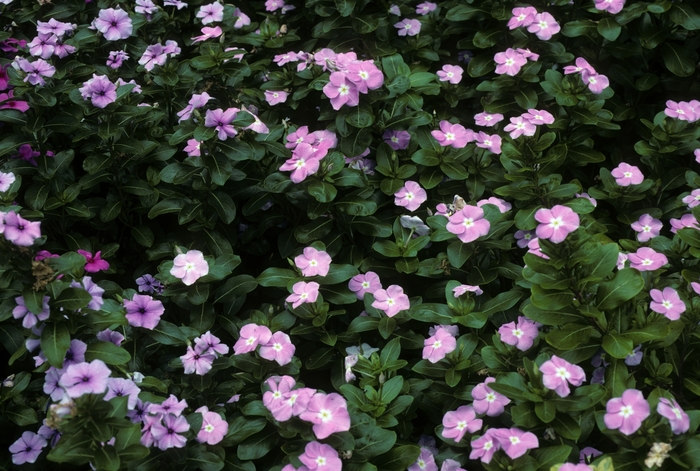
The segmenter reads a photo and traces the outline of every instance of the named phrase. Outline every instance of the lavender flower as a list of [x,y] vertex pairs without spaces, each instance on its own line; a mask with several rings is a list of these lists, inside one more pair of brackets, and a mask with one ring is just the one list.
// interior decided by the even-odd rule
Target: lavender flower
[[127,12],[120,9],[109,8],[101,10],[98,17],[93,22],[96,29],[103,34],[105,39],[109,41],[114,41],[128,38],[131,34],[133,30],[132,22]]
[[12,458],[13,464],[18,465],[26,463],[34,463],[43,449],[47,445],[47,441],[42,436],[30,431],[25,431],[20,438],[9,447],[9,451],[13,453]]

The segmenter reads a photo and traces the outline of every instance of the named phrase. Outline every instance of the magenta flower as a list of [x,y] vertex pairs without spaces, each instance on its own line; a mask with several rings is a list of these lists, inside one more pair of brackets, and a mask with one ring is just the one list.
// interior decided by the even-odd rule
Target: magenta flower
[[29,105],[27,102],[23,101],[14,100],[14,91],[9,89],[7,93],[0,93],[0,109],[15,109],[23,113],[29,109]]
[[202,24],[206,24],[223,21],[224,13],[224,7],[221,3],[215,2],[210,4],[202,6],[197,12],[196,17],[201,19]]
[[629,253],[628,258],[630,262],[630,267],[642,271],[652,271],[657,269],[668,263],[668,259],[665,255],[647,247],[639,248],[636,253]]
[[184,374],[190,374],[194,373],[198,375],[204,375],[211,370],[215,356],[214,354],[197,346],[194,349],[188,345],[186,355],[179,356],[184,368]]
[[162,422],[157,422],[152,425],[151,429],[151,433],[156,445],[159,449],[164,450],[171,448],[181,448],[185,446],[186,442],[186,438],[182,434],[186,432],[190,429],[190,425],[184,416],[176,416],[172,414],[167,414],[162,418]]
[[317,282],[306,282],[302,281],[294,284],[292,290],[293,292],[284,301],[292,303],[292,307],[295,308],[299,307],[302,303],[313,303],[317,300],[319,293],[318,291],[320,286]]
[[323,88],[324,94],[331,100],[331,104],[334,110],[339,110],[342,106],[346,104],[351,107],[359,105],[359,90],[353,81],[350,80],[344,72],[334,72],[330,74],[329,82]]
[[431,131],[432,136],[436,139],[441,146],[451,146],[455,148],[463,148],[470,142],[474,140],[474,135],[473,131],[466,129],[460,124],[451,124],[449,121],[443,120],[440,123],[440,130],[435,130]]
[[697,189],[692,191],[690,195],[684,197],[682,200],[683,203],[687,204],[689,209],[691,209],[699,205],[700,205],[700,189]]
[[516,48],[515,51],[521,54],[527,59],[533,61],[537,61],[539,58],[539,54],[533,52],[526,48]]
[[408,180],[410,181],[406,181],[405,185],[395,193],[395,204],[398,206],[404,207],[412,212],[419,208],[423,202],[427,201],[427,192],[416,182]]
[[572,364],[563,359],[553,355],[550,360],[543,363],[539,368],[543,375],[543,383],[546,388],[555,391],[561,397],[567,397],[570,393],[569,384],[576,386],[580,386],[585,381],[586,377],[585,373],[582,368],[577,365]]
[[398,36],[414,36],[418,35],[421,29],[421,24],[419,20],[415,19],[408,19],[406,18],[394,24],[393,26],[398,29]]
[[388,317],[392,317],[399,313],[399,312],[410,308],[410,302],[408,296],[404,294],[402,287],[395,285],[391,285],[385,290],[380,288],[373,293],[375,299],[371,306],[376,309],[383,310]]
[[432,363],[436,363],[444,358],[448,354],[456,349],[456,338],[446,329],[441,327],[436,330],[436,333],[424,341],[424,348],[422,354],[422,358],[427,360]]
[[518,27],[524,26],[526,27],[531,25],[535,21],[535,17],[538,13],[534,7],[529,6],[527,7],[517,7],[512,10],[513,17],[509,20],[508,25],[509,29],[512,30]]
[[446,227],[449,232],[457,235],[462,242],[467,243],[474,241],[480,237],[487,235],[490,229],[490,222],[484,218],[484,213],[483,209],[477,206],[466,205],[459,211],[449,217],[449,221]]
[[591,92],[595,94],[600,94],[605,89],[609,87],[609,80],[606,75],[598,74],[592,74],[584,69],[581,74],[582,80],[588,87]]
[[478,286],[474,286],[462,284],[456,287],[452,290],[455,297],[459,297],[463,295],[468,292],[473,292],[476,296],[483,294],[483,290]]
[[177,278],[181,278],[185,285],[190,286],[200,278],[207,275],[209,272],[209,266],[201,251],[197,250],[190,250],[185,254],[180,254],[176,256],[173,262],[173,266],[170,271],[170,274]]
[[302,142],[296,146],[291,158],[286,161],[280,168],[280,171],[291,171],[290,180],[295,183],[299,183],[304,180],[307,176],[314,174],[319,170],[320,160],[323,156],[318,154],[315,148],[305,142]]
[[232,124],[231,123],[236,119],[238,108],[230,108],[225,111],[221,109],[211,110],[207,110],[205,116],[205,121],[204,125],[207,127],[214,127],[218,133],[218,138],[221,140],[225,140],[229,137],[234,137],[237,133]]
[[428,14],[433,11],[437,8],[437,5],[438,4],[426,1],[422,3],[421,3],[416,6],[416,14],[423,15],[423,16]]
[[116,101],[117,93],[117,85],[111,82],[108,77],[104,75],[100,76],[93,74],[93,78],[83,83],[83,87],[79,88],[82,97],[86,100],[90,99],[93,105],[98,108],[103,109],[108,105]]
[[695,229],[700,230],[700,226],[697,220],[692,213],[683,215],[680,219],[671,218],[670,223],[672,227],[671,232],[675,234],[679,230],[685,228],[691,228]]
[[544,12],[536,15],[534,21],[527,28],[528,32],[535,33],[538,38],[542,40],[549,40],[554,34],[558,33],[561,29],[560,25],[559,25],[551,14]]
[[444,416],[442,422],[444,428],[441,434],[446,438],[450,438],[457,442],[461,440],[467,432],[473,433],[482,428],[482,420],[476,418],[475,409],[471,406],[461,406],[455,411],[449,411]]
[[650,304],[650,309],[655,312],[662,314],[670,320],[679,320],[681,315],[686,309],[686,305],[680,298],[677,291],[671,287],[666,287],[661,291],[657,289],[653,289],[650,291],[650,295],[653,300]]
[[441,71],[436,71],[440,81],[447,81],[452,84],[458,84],[462,79],[462,75],[464,71],[463,67],[444,64]]
[[510,399],[488,387],[488,384],[496,381],[496,379],[492,377],[487,377],[484,382],[475,386],[471,393],[473,400],[474,398],[473,405],[474,411],[478,414],[485,414],[488,416],[495,417],[501,415],[504,411],[504,407],[510,403]]
[[96,252],[94,256],[89,252],[80,249],[76,251],[82,255],[86,258],[86,263],[84,267],[85,271],[89,273],[96,273],[100,271],[107,271],[109,268],[109,263],[101,258],[101,251]]
[[673,433],[677,435],[682,434],[688,431],[690,426],[690,420],[688,414],[683,411],[682,409],[674,399],[668,399],[664,397],[661,397],[657,406],[657,413],[662,416],[668,419]]
[[469,457],[470,459],[474,460],[478,458],[484,463],[489,464],[495,452],[501,449],[501,445],[495,434],[496,429],[489,429],[479,438],[471,442],[471,446],[472,450]]
[[538,336],[539,332],[535,323],[529,319],[519,315],[517,325],[515,321],[501,326],[498,331],[501,341],[507,344],[512,345],[521,351],[525,351],[532,347],[535,338]]
[[623,8],[626,0],[595,0],[595,7],[597,10],[606,11],[611,14],[616,14],[620,12]]
[[72,398],[76,398],[86,394],[101,394],[107,390],[107,382],[111,372],[110,370],[102,360],[96,359],[89,363],[85,362],[70,365],[66,368],[59,381],[59,385],[65,388],[67,395]]
[[130,325],[134,327],[142,327],[151,330],[157,326],[165,309],[161,301],[155,300],[150,296],[146,295],[135,294],[131,300],[126,299],[122,302],[126,310],[126,318]]
[[483,132],[479,132],[479,133],[475,135],[476,145],[477,147],[484,148],[495,154],[501,154],[501,145],[502,141],[501,137],[497,134],[489,135]]
[[506,74],[510,76],[515,76],[520,71],[521,67],[527,63],[527,59],[521,54],[509,47],[505,52],[496,53],[493,60],[498,64],[495,70],[495,74]]
[[382,289],[382,285],[378,275],[374,272],[370,271],[365,274],[359,274],[351,278],[348,285],[349,289],[354,292],[359,300],[364,299],[364,294],[369,293],[374,294],[377,290]]
[[319,439],[324,439],[336,432],[349,431],[351,423],[345,399],[340,395],[336,393],[325,394],[316,392],[307,404],[307,410],[299,415],[300,419],[313,423],[313,429],[315,436]]
[[531,122],[527,120],[522,116],[517,117],[511,117],[509,122],[512,122],[504,127],[504,131],[509,132],[512,139],[515,139],[522,135],[529,136],[533,136],[536,131],[536,125]]
[[196,410],[201,413],[203,417],[202,425],[196,439],[200,443],[206,443],[210,445],[214,445],[222,441],[228,431],[228,423],[218,413],[210,411],[204,406]]
[[272,361],[276,361],[279,365],[283,366],[291,362],[295,351],[295,346],[291,341],[290,337],[285,333],[280,331],[273,334],[270,341],[260,347],[259,353],[262,358]]
[[528,109],[528,112],[522,115],[524,119],[535,125],[552,124],[555,120],[553,115],[546,110]]
[[330,270],[331,258],[327,252],[318,250],[312,247],[306,247],[303,251],[303,253],[295,257],[294,261],[297,268],[301,270],[303,276],[309,277],[312,276],[326,276]]
[[134,409],[138,400],[138,395],[141,390],[131,379],[119,378],[107,378],[107,392],[103,399],[107,401],[115,397],[119,397],[128,396],[127,408],[130,410]]
[[552,209],[541,208],[535,214],[535,219],[540,223],[536,229],[536,234],[538,238],[549,240],[554,243],[560,243],[565,240],[568,234],[576,230],[580,224],[580,217],[571,208],[561,205],[555,205]]
[[620,186],[629,186],[633,184],[639,184],[643,181],[644,177],[642,173],[638,167],[630,165],[622,161],[616,168],[611,171],[612,176],[616,179],[616,183]]
[[382,137],[384,141],[390,145],[394,150],[403,150],[407,148],[411,137],[409,131],[398,131],[387,129],[384,133]]
[[259,344],[266,344],[270,341],[272,334],[270,330],[267,326],[263,326],[252,323],[241,327],[239,340],[233,345],[234,354],[238,355],[254,351]]
[[265,91],[265,99],[269,105],[273,106],[282,103],[286,102],[288,95],[288,93],[284,91],[273,91],[267,90],[269,91]]
[[368,60],[364,61],[354,61],[347,65],[346,78],[354,83],[360,93],[368,93],[368,90],[375,90],[381,87],[384,82],[384,75],[376,66],[372,60]]
[[530,449],[534,449],[539,447],[539,443],[537,438],[532,432],[525,432],[516,428],[502,428],[500,429],[495,429],[493,433],[494,437],[499,441],[501,447],[511,459],[516,459],[525,454]]
[[620,398],[612,398],[607,402],[604,420],[605,424],[608,429],[617,429],[625,435],[630,435],[634,433],[641,427],[642,421],[650,415],[650,408],[641,391],[634,389],[626,389]]
[[42,312],[38,314],[33,313],[26,307],[23,296],[19,296],[14,299],[17,304],[13,309],[12,314],[15,319],[22,319],[22,324],[24,328],[29,329],[37,325],[38,322],[47,320],[50,316],[49,297],[44,295],[42,305]]
[[307,444],[304,453],[298,459],[311,471],[317,470],[320,471],[342,471],[342,463],[336,451],[332,446],[314,441]]
[[4,214],[4,229],[0,233],[4,234],[5,239],[17,246],[28,247],[33,245],[35,239],[41,237],[40,225],[41,221],[30,221],[26,220],[13,211],[10,211]]
[[102,33],[105,39],[109,41],[114,41],[127,38],[131,35],[133,28],[132,21],[129,17],[128,13],[120,9],[109,8],[101,10],[98,17],[93,22],[97,30]]
[[25,431],[20,438],[10,445],[9,450],[12,454],[12,464],[19,465],[26,463],[35,463],[43,448],[47,446],[47,440],[43,437],[31,431]]
[[663,225],[661,221],[652,217],[650,214],[644,214],[639,219],[639,220],[631,224],[632,229],[637,232],[637,240],[640,242],[645,242],[659,235]]
[[407,469],[407,471],[438,471],[438,469],[433,452],[430,448],[423,446],[420,449],[420,454],[416,461],[411,465]]
[[474,115],[475,124],[479,126],[489,127],[493,126],[504,119],[503,114],[497,113],[492,114],[485,112]]

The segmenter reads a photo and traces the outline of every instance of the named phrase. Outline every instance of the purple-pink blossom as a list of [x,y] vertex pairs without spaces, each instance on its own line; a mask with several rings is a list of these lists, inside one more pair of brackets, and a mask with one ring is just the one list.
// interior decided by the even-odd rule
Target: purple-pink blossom
[[407,471],[438,471],[438,469],[433,452],[429,447],[425,446],[421,446],[420,450],[420,454],[414,463],[407,468]]
[[301,270],[303,276],[307,277],[318,276],[326,276],[330,270],[331,258],[327,252],[318,250],[313,247],[305,247],[303,253],[295,257],[294,261],[297,268]]
[[315,436],[319,439],[324,439],[334,433],[348,431],[350,428],[351,422],[347,407],[346,401],[340,394],[334,393],[327,394],[321,393],[315,393],[308,403],[306,410],[299,415],[300,419],[307,421],[312,423]]
[[275,91],[267,90],[265,93],[265,99],[269,105],[273,106],[282,103],[286,102],[288,96],[287,92],[280,90]]
[[272,336],[272,333],[268,327],[251,323],[252,324],[247,324],[240,329],[239,338],[233,347],[234,353],[236,355],[252,352],[257,348],[258,344],[267,344],[270,340]]
[[645,242],[659,235],[660,231],[663,226],[662,222],[648,214],[644,214],[639,219],[639,220],[631,224],[632,229],[637,232],[637,240],[640,242]]
[[342,467],[342,462],[339,457],[337,452],[332,446],[314,441],[309,443],[305,447],[305,451],[298,459],[311,471],[341,471]]
[[538,38],[542,40],[549,40],[555,34],[562,30],[560,26],[552,15],[546,12],[543,12],[536,15],[533,22],[527,27],[528,32],[535,33]]
[[671,232],[675,234],[679,230],[685,228],[692,228],[700,231],[700,226],[698,225],[698,221],[692,213],[684,214],[680,219],[671,218],[670,223],[672,227]]
[[481,429],[483,420],[476,418],[476,413],[473,406],[460,406],[457,410],[447,412],[444,416],[442,422],[444,428],[441,434],[443,437],[452,439],[456,442],[460,442],[466,433],[473,433]]
[[281,171],[291,171],[290,180],[295,183],[299,183],[304,180],[308,176],[314,174],[319,170],[320,160],[327,152],[318,152],[317,148],[305,142],[301,142],[295,148],[291,158],[286,161],[280,168]]
[[517,7],[512,9],[512,16],[509,21],[507,26],[512,30],[518,27],[524,26],[526,27],[531,25],[535,21],[535,17],[538,13],[536,9],[531,6],[526,7]]
[[629,186],[633,184],[640,184],[644,179],[643,174],[637,166],[630,165],[622,161],[616,168],[611,171],[611,175],[616,179],[616,183],[620,186]]
[[142,327],[151,330],[157,326],[165,309],[161,301],[155,300],[150,295],[145,295],[135,294],[131,300],[126,299],[122,302],[126,310],[126,318],[130,325],[136,327]]
[[625,4],[625,0],[595,0],[595,9],[602,11],[606,11],[611,14],[616,14],[620,12],[623,8]]
[[345,72],[334,72],[330,74],[329,82],[323,88],[324,94],[331,100],[331,104],[334,110],[339,110],[344,104],[351,107],[359,105],[359,90],[356,84],[348,78]]
[[97,30],[102,33],[105,39],[109,41],[114,41],[128,38],[131,34],[133,30],[132,20],[129,17],[128,13],[120,9],[109,8],[100,10],[98,17],[94,21],[94,25]]
[[502,141],[501,137],[497,134],[489,135],[484,132],[480,131],[479,133],[474,135],[476,142],[476,146],[482,148],[486,149],[495,154],[500,154]]
[[26,307],[23,296],[19,296],[14,299],[17,304],[13,309],[12,314],[15,319],[22,319],[22,324],[24,328],[29,329],[37,325],[38,322],[42,322],[48,319],[50,315],[49,298],[48,296],[44,296],[42,302],[42,310],[39,314],[35,314]]
[[167,414],[162,417],[162,421],[158,421],[152,425],[150,431],[156,445],[159,449],[164,450],[171,448],[181,448],[185,446],[186,442],[186,438],[183,434],[190,429],[190,425],[184,416],[176,416],[172,414]]
[[206,443],[210,445],[214,445],[222,441],[228,431],[228,422],[222,418],[220,414],[208,410],[207,406],[203,406],[195,410],[203,415],[202,425],[196,439],[200,443]]
[[662,314],[670,320],[679,320],[681,315],[686,310],[686,306],[675,289],[667,287],[662,290],[654,289],[650,290],[650,296],[654,300],[650,302],[650,309],[655,312]]
[[204,375],[210,371],[213,365],[215,358],[214,354],[197,346],[194,347],[188,346],[185,355],[180,356],[184,369],[184,374],[191,374]]
[[13,211],[10,211],[4,214],[4,226],[0,224],[3,229],[0,233],[4,235],[5,239],[17,246],[26,247],[33,245],[35,239],[41,237],[40,221],[30,221],[26,220]]
[[472,441],[470,445],[472,449],[469,456],[470,459],[474,460],[478,458],[484,463],[490,463],[495,452],[501,449],[501,444],[495,434],[496,429],[488,429],[482,436]]
[[384,76],[371,59],[365,61],[353,61],[347,65],[346,74],[346,78],[355,84],[360,93],[368,93],[369,90],[375,90],[381,87],[384,82]]
[[699,103],[695,100],[688,102],[683,101],[677,102],[670,100],[666,102],[666,108],[664,111],[666,116],[684,121],[693,122],[700,118],[700,107],[694,103]]
[[528,112],[522,115],[524,119],[535,125],[550,124],[554,123],[554,116],[546,110],[528,109]]
[[384,311],[388,317],[392,317],[399,313],[399,312],[410,308],[410,302],[408,296],[403,291],[403,287],[396,285],[391,285],[386,289],[379,289],[374,292],[373,295],[375,299],[371,306],[375,308]]
[[493,430],[493,435],[499,442],[502,450],[512,459],[516,459],[525,454],[530,449],[534,449],[539,447],[539,442],[536,436],[530,432],[526,432],[516,428],[502,428]]
[[93,78],[83,83],[83,87],[79,88],[82,97],[86,100],[90,99],[94,107],[103,109],[108,105],[116,101],[117,93],[116,94],[117,88],[116,84],[112,83],[106,75],[99,76],[93,73]]
[[564,74],[582,73],[585,69],[591,74],[596,74],[595,70],[584,58],[580,57],[575,60],[575,66],[565,66],[563,70]]
[[382,139],[387,143],[395,150],[403,150],[407,148],[410,140],[411,136],[409,132],[404,130],[394,130],[388,129],[383,133]]
[[549,240],[554,243],[559,243],[565,240],[568,234],[576,230],[580,224],[580,217],[571,208],[561,205],[556,205],[550,209],[540,208],[535,214],[535,219],[540,223],[536,229],[536,234],[538,238]]
[[433,335],[424,341],[424,348],[422,352],[422,358],[427,360],[432,363],[436,363],[444,358],[448,354],[456,349],[456,339],[450,332],[450,331],[440,326]]
[[529,242],[532,240],[535,235],[535,231],[527,231],[519,230],[515,232],[514,237],[517,241],[517,246],[521,248],[528,247]]
[[177,278],[180,278],[185,285],[189,286],[195,283],[200,278],[207,275],[209,272],[209,266],[202,252],[198,250],[190,250],[185,254],[180,254],[176,256],[173,262],[173,266],[170,271],[171,275]]
[[690,195],[685,196],[682,200],[683,203],[687,204],[689,209],[691,209],[699,205],[700,205],[700,189],[697,189],[692,191]]
[[662,416],[668,419],[671,427],[672,432],[676,435],[679,435],[687,432],[690,427],[690,421],[689,417],[678,404],[675,399],[670,399],[663,397],[661,397],[657,406],[657,413]]
[[555,391],[561,397],[567,397],[570,393],[570,389],[569,384],[576,386],[580,386],[585,381],[586,377],[584,370],[579,366],[571,363],[554,355],[550,359],[543,363],[539,368],[543,375],[543,383],[546,388]]
[[441,71],[436,71],[440,81],[446,81],[452,84],[458,84],[462,79],[462,75],[464,71],[463,67],[458,66],[454,66],[449,64],[444,64]]
[[484,111],[484,112],[476,114],[474,117],[476,125],[480,126],[489,127],[493,126],[504,119],[503,115],[499,113],[495,113],[491,114]]
[[514,346],[521,351],[525,351],[532,347],[534,340],[539,334],[538,328],[534,322],[522,316],[518,316],[517,325],[515,321],[502,325],[498,331],[501,342]]
[[394,24],[394,27],[398,29],[398,36],[414,36],[418,35],[421,29],[421,24],[419,20],[415,19],[410,19],[406,18]]
[[433,11],[437,8],[437,4],[428,1],[424,1],[426,2],[421,3],[416,6],[416,14],[423,15],[423,16],[428,14]]
[[588,87],[591,92],[595,94],[601,94],[603,90],[609,87],[609,80],[606,75],[598,74],[591,74],[588,70],[584,69],[581,73],[581,77],[583,81]]
[[201,19],[202,24],[206,24],[223,21],[224,13],[224,5],[218,2],[213,2],[213,3],[201,6],[196,15],[196,17]]
[[370,271],[365,274],[359,274],[352,277],[348,284],[349,289],[354,292],[358,299],[360,300],[364,299],[365,293],[373,294],[378,290],[382,288],[382,285],[378,275],[374,272]]
[[515,76],[520,71],[521,67],[527,63],[527,60],[524,55],[509,47],[505,52],[499,52],[495,54],[494,59],[497,65],[495,71],[496,74],[505,74],[511,76]]
[[218,138],[221,140],[226,140],[227,138],[236,136],[237,132],[231,124],[235,119],[239,110],[236,108],[230,108],[225,111],[221,108],[214,110],[207,110],[205,116],[205,121],[204,125],[207,127],[214,127],[218,134]]
[[510,123],[504,127],[504,131],[509,132],[512,139],[516,139],[522,135],[529,136],[533,136],[536,131],[536,125],[522,116],[516,117],[510,117]]
[[80,249],[76,251],[81,255],[83,255],[86,259],[86,263],[84,267],[84,270],[89,273],[96,273],[100,271],[108,271],[110,264],[106,260],[101,259],[101,251],[97,251],[94,255],[90,252]]
[[403,207],[412,212],[418,209],[427,199],[427,192],[416,182],[410,180],[404,183],[406,184],[395,193],[395,205]]
[[127,405],[128,410],[134,410],[138,400],[138,395],[141,390],[131,379],[119,378],[107,378],[107,392],[103,399],[107,401],[115,397],[128,396]]
[[110,51],[106,64],[109,67],[113,69],[119,69],[122,65],[124,60],[129,60],[129,55],[124,51]]
[[617,429],[625,435],[630,435],[636,432],[641,427],[642,421],[650,415],[650,408],[641,391],[634,389],[628,389],[623,392],[621,397],[612,398],[607,402],[604,423],[608,429]]
[[83,362],[69,365],[61,376],[58,384],[65,389],[68,396],[72,398],[76,398],[86,394],[99,394],[107,391],[107,381],[111,373],[110,369],[106,365],[102,360],[96,359],[89,363]]
[[639,248],[636,253],[629,253],[628,258],[630,262],[630,267],[642,271],[652,271],[657,269],[668,263],[667,257],[662,253],[658,253],[654,250],[648,247]]
[[280,331],[273,334],[268,342],[263,345],[261,345],[259,351],[260,357],[270,361],[276,361],[279,365],[283,366],[291,362],[295,351],[295,346],[291,341],[290,337],[285,333]]
[[472,292],[478,296],[483,294],[483,290],[478,286],[474,286],[462,284],[452,289],[455,298],[456,298],[461,296],[468,292]]
[[508,202],[502,199],[495,197],[489,197],[489,198],[481,200],[477,202],[477,207],[481,207],[486,204],[490,204],[497,207],[501,213],[506,213],[512,209],[512,205]]
[[484,218],[484,213],[483,209],[477,206],[465,205],[462,209],[449,216],[449,221],[445,228],[450,232],[457,235],[462,242],[467,243],[472,242],[481,237],[487,235],[490,229],[490,222]]
[[440,123],[440,130],[435,130],[431,131],[432,136],[436,139],[441,146],[451,146],[455,148],[463,148],[470,142],[474,140],[474,135],[473,131],[466,129],[460,124],[453,124],[443,119]]
[[286,299],[287,302],[292,303],[292,307],[295,308],[299,307],[302,303],[313,303],[317,300],[319,293],[318,291],[320,286],[317,282],[307,282],[301,281],[293,284],[292,293]]
[[25,431],[20,438],[15,441],[9,448],[9,450],[12,454],[12,462],[16,465],[21,465],[25,463],[35,463],[38,457],[41,453],[44,447],[46,447],[48,443],[46,439],[40,435],[30,431]]
[[488,387],[488,384],[496,382],[496,379],[492,377],[487,377],[484,382],[475,386],[471,393],[473,400],[473,408],[477,414],[485,414],[488,416],[495,417],[501,415],[504,411],[504,407],[510,403],[510,399]]

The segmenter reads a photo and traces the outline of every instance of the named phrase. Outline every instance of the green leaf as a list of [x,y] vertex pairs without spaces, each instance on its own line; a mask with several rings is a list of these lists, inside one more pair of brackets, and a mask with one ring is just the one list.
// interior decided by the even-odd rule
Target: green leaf
[[694,11],[691,6],[686,3],[675,3],[671,6],[670,13],[670,17],[672,21],[689,31],[700,30],[700,14]]
[[188,341],[187,337],[176,325],[161,319],[158,325],[154,329],[147,331],[148,335],[158,342],[167,345],[187,345]]
[[97,341],[89,344],[85,353],[86,361],[91,361],[98,358],[107,364],[114,365],[123,365],[127,363],[131,360],[131,356],[128,351],[110,342],[102,341]]
[[392,449],[396,441],[397,437],[395,432],[373,425],[362,424],[357,426],[353,423],[350,431],[358,430],[353,434],[356,436],[355,447],[353,455],[366,460],[377,456],[387,452]]
[[602,19],[598,22],[597,29],[598,33],[606,39],[610,41],[615,41],[619,36],[621,32],[621,26],[617,23],[613,17],[607,17]]
[[578,440],[581,434],[581,427],[572,417],[567,414],[558,414],[551,423],[551,425],[554,429],[557,435],[570,440]]
[[480,307],[480,311],[487,316],[510,309],[520,300],[523,295],[522,291],[510,290],[499,294],[485,303]]
[[531,301],[533,305],[542,309],[553,310],[562,309],[572,304],[574,299],[574,294],[569,290],[549,290],[543,289],[540,285],[534,284],[531,289]]
[[528,109],[537,108],[538,98],[537,94],[532,88],[528,87],[526,88],[519,88],[515,91],[514,96],[516,103],[522,108],[527,110]]
[[687,49],[670,42],[665,42],[662,46],[663,59],[667,69],[675,75],[682,77],[687,77],[692,75],[695,71],[695,64]]
[[98,447],[95,453],[95,463],[97,470],[116,471],[120,468],[120,458],[114,446],[109,445],[105,445],[101,447]]
[[613,332],[609,332],[603,336],[602,346],[606,352],[615,358],[624,359],[631,353],[634,347],[633,341]]
[[[605,386],[611,393],[613,397],[620,397],[625,390],[628,389],[628,380],[630,377],[627,367],[623,360],[613,359],[610,363],[605,372]],[[632,377],[632,382],[634,382],[634,378]]]
[[232,446],[237,444],[249,437],[263,430],[267,422],[267,418],[244,416],[246,417],[238,416],[229,424],[229,428],[225,439],[226,446]]
[[579,345],[586,343],[594,332],[597,333],[593,327],[589,325],[575,324],[568,324],[563,328],[550,331],[546,336],[547,342],[554,347],[561,350],[570,350]]
[[555,465],[566,462],[568,457],[572,450],[569,446],[562,445],[558,446],[534,449],[529,453],[538,463],[540,469],[549,471],[550,468]]
[[151,247],[154,241],[154,235],[151,229],[144,225],[136,225],[131,230],[131,234],[136,242],[145,247]]
[[616,276],[611,280],[600,283],[596,298],[598,309],[603,311],[612,309],[635,297],[644,287],[644,280],[639,271],[631,268],[626,268],[617,272]]
[[388,339],[391,334],[392,334],[396,327],[396,320],[390,317],[383,317],[380,321],[378,325],[378,330],[380,334],[384,339]]
[[92,297],[88,292],[81,288],[70,288],[70,287],[63,290],[56,300],[51,303],[54,308],[69,310],[73,310],[80,309],[87,306],[92,301]]
[[451,8],[447,11],[446,15],[446,19],[450,21],[460,22],[471,19],[479,13],[483,11],[468,4],[459,4]]
[[253,460],[262,458],[269,453],[279,440],[279,432],[275,429],[270,431],[265,431],[255,434],[238,445],[237,450],[237,457],[241,460]]
[[286,288],[290,282],[298,280],[297,276],[292,270],[270,267],[258,276],[256,280],[260,286],[269,287],[277,287]]
[[420,447],[413,445],[403,445],[397,447],[386,453],[375,458],[373,461],[377,468],[383,471],[403,471],[408,467],[415,462],[420,454]]
[[4,412],[4,415],[10,420],[19,426],[24,427],[38,422],[38,417],[35,410],[26,406],[12,403]]
[[347,331],[349,333],[357,333],[369,331],[373,331],[377,330],[379,325],[380,319],[372,317],[359,316],[354,318],[350,324]]
[[469,76],[473,78],[480,77],[487,74],[491,72],[495,69],[495,64],[492,56],[489,56],[486,54],[474,57],[469,63],[467,69]]
[[49,323],[44,328],[41,334],[41,349],[50,365],[58,368],[62,368],[64,358],[66,353],[70,346],[70,334],[65,324]]

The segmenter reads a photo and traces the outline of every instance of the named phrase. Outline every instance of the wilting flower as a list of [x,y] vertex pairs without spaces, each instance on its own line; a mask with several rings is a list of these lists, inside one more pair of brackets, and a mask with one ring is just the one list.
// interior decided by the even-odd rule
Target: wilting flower
[[657,413],[662,416],[668,419],[673,433],[677,435],[682,434],[688,431],[690,426],[690,420],[688,414],[683,411],[682,409],[674,399],[668,399],[664,397],[660,397],[657,409]]

